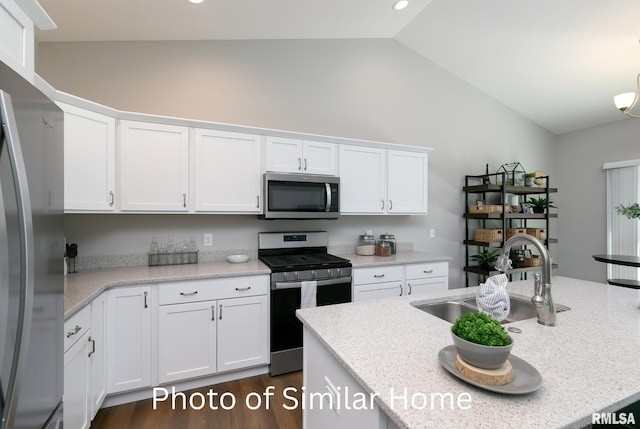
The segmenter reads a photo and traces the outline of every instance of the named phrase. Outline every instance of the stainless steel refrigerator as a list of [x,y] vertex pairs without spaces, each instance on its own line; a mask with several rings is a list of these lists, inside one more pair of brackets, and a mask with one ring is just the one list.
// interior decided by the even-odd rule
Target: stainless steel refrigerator
[[53,428],[62,426],[63,366],[63,258],[64,254],[63,213],[63,114],[57,106],[32,85],[0,61],[0,110],[2,126],[0,130],[0,411],[0,428]]

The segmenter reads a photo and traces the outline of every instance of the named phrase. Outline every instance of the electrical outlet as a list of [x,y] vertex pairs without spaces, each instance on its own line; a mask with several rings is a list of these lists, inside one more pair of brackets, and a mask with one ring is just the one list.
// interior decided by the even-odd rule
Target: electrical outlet
[[212,234],[204,234],[204,246],[207,247],[211,247],[212,245]]
[[430,238],[435,238],[436,233],[435,228],[431,228],[430,231]]

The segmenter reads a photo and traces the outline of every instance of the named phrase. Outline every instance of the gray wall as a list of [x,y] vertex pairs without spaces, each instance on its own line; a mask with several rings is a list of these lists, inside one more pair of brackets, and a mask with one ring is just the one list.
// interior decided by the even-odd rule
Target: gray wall
[[606,253],[606,175],[602,165],[606,162],[620,161],[640,158],[640,120],[627,118],[623,121],[566,134],[558,138],[557,157],[557,183],[562,191],[559,195],[558,202],[560,216],[558,222],[562,232],[558,258],[562,261],[560,271],[563,275],[593,281],[606,282],[606,265],[592,260],[592,254]]
[[[37,72],[57,89],[119,109],[221,122],[430,147],[434,148],[429,160],[429,216],[407,217],[344,217],[338,221],[325,223],[333,245],[355,243],[358,235],[369,225],[375,233],[392,232],[400,242],[412,241],[417,249],[451,256],[451,287],[464,285],[463,211],[465,202],[461,189],[465,174],[482,174],[486,162],[494,172],[504,162],[519,161],[529,170],[543,170],[552,175],[556,174],[555,153],[555,136],[393,40],[321,40],[186,42],[45,43],[38,48]],[[75,215],[67,217],[66,232],[69,240],[78,242],[87,255],[144,252],[151,234],[150,228],[187,236],[193,233],[214,232],[215,246],[235,248],[234,241],[254,242],[256,231],[264,229],[316,227],[313,223],[270,224],[259,221],[254,217],[202,216],[192,223],[181,216],[154,216],[151,222],[128,216],[112,216]],[[436,239],[428,238],[428,228],[436,228]]]

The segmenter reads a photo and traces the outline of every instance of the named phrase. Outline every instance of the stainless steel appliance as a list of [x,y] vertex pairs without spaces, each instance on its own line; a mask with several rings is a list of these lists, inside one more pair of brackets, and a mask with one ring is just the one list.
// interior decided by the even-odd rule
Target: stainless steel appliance
[[339,178],[334,176],[274,173],[264,173],[264,214],[259,217],[267,219],[335,219],[339,217]]
[[63,113],[58,107],[33,86],[0,61],[0,113],[2,125],[0,130],[0,428],[27,429],[62,427],[63,365],[63,263],[64,247],[63,224]]
[[271,269],[270,320],[271,361],[270,372],[272,376],[302,369],[302,324],[295,315],[296,310],[300,308],[303,300],[303,287],[310,286],[315,288],[315,306],[352,302],[352,282],[350,261],[327,253],[328,235],[324,230],[315,232],[293,232],[259,233],[259,259]]

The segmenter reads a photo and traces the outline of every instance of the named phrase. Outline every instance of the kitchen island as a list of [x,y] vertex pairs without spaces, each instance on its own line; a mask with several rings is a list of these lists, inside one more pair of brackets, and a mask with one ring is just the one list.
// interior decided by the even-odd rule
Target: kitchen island
[[[574,427],[579,428],[592,424],[592,413],[613,412],[640,400],[640,380],[637,376],[637,358],[640,354],[640,310],[637,306],[637,291],[563,277],[552,277],[552,291],[555,302],[569,306],[571,310],[558,313],[556,327],[540,326],[535,318],[508,324],[522,331],[510,334],[514,340],[513,354],[534,366],[542,375],[542,386],[534,392],[522,395],[508,395],[490,392],[463,382],[446,371],[438,361],[438,351],[452,344],[450,323],[415,308],[410,303],[429,303],[474,296],[477,288],[455,289],[429,295],[428,299],[405,297],[298,310],[298,316],[305,326],[305,338],[319,345],[328,357],[327,371],[339,365],[359,389],[373,399],[376,408],[368,422],[376,421],[376,427],[424,428],[473,427]],[[317,402],[314,410],[304,409],[306,427],[313,428],[316,421],[331,422],[334,429],[354,424],[343,404],[342,418],[331,410],[319,410]],[[529,298],[533,291],[533,280],[509,283],[508,290],[512,295]],[[305,387],[310,390],[319,385],[312,378],[315,374],[322,376],[323,367],[314,356],[304,356],[315,360],[315,369],[305,366]],[[448,401],[441,404],[441,397],[454,398],[452,407]],[[346,384],[329,388],[345,392]],[[348,396],[354,399],[352,387]]]

